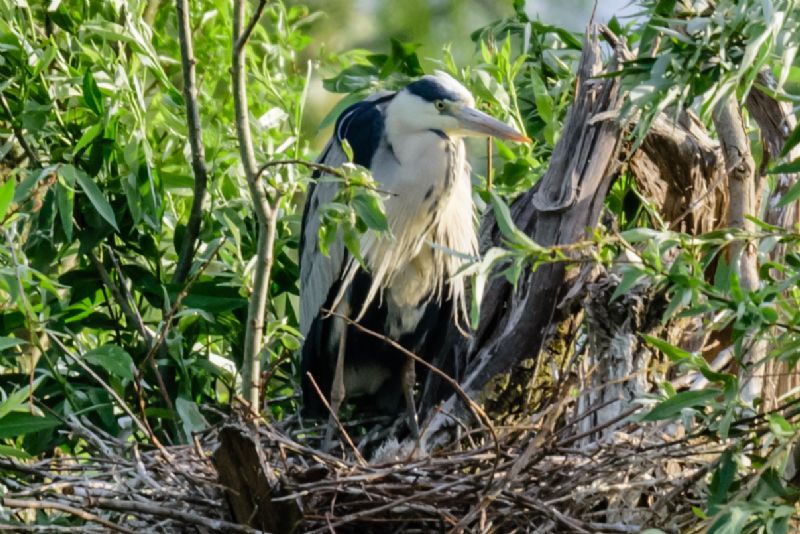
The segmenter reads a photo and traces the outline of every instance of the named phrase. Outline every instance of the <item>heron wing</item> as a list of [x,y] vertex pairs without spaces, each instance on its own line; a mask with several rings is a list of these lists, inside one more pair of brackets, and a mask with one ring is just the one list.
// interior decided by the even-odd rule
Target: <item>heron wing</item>
[[[335,181],[325,180],[325,176],[318,172],[314,172],[315,181],[310,184],[303,215],[300,243],[300,307],[301,313],[300,324],[302,336],[306,336],[314,319],[327,298],[330,289],[338,278],[344,258],[344,247],[341,239],[337,239],[328,249],[328,257],[323,254],[319,246],[320,210],[327,203],[332,201],[338,189],[338,185]],[[335,137],[328,142],[318,162],[336,168],[346,162],[347,158]]]
[[[307,335],[315,318],[319,315],[320,308],[326,303],[331,289],[340,278],[347,254],[340,234],[328,249],[328,256],[323,255],[319,246],[320,209],[327,203],[331,202],[337,193],[339,185],[337,181],[329,179],[323,173],[314,172],[314,180],[309,189],[303,216],[300,243],[300,269],[301,273],[300,294],[301,318],[300,323],[302,336]],[[368,168],[384,136],[384,106],[395,94],[384,92],[372,96],[347,108],[337,119],[334,134],[325,147],[318,162],[336,169],[348,160],[341,143],[346,140],[352,149],[354,162]]]

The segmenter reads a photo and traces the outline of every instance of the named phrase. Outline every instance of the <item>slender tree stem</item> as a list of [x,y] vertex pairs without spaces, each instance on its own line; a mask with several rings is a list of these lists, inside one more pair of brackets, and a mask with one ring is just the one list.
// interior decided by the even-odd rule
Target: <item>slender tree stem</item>
[[184,87],[183,91],[186,105],[188,132],[192,158],[192,166],[194,177],[194,193],[190,215],[182,242],[177,265],[172,278],[173,283],[180,284],[184,282],[189,272],[194,255],[194,250],[200,229],[202,214],[202,207],[206,192],[208,178],[207,173],[197,95],[195,66],[196,62],[194,57],[188,0],[176,0],[176,7],[178,18],[178,31],[180,44]]
[[[258,412],[260,386],[259,382],[260,370],[260,357],[268,293],[273,257],[278,199],[276,198],[273,206],[270,205],[265,188],[259,181],[259,171],[255,158],[249,122],[248,103],[246,89],[245,44],[249,35],[245,28],[245,14],[247,2],[243,0],[234,0],[232,59],[233,94],[236,123],[241,158],[248,186],[254,205],[258,227],[258,246],[252,293],[249,304],[246,328],[243,364],[241,369],[243,396],[254,412]],[[251,23],[247,28],[252,32]]]
[[[746,134],[740,108],[734,94],[717,104],[713,114],[713,121],[722,146],[729,181],[730,205],[728,225],[740,229],[752,234],[755,225],[746,217],[757,213],[755,164],[751,153],[749,140]],[[757,253],[754,243],[750,241],[736,241],[731,246],[731,264],[739,275],[742,289],[746,291],[756,291],[759,285]],[[743,370],[741,398],[750,403],[761,395],[763,379],[754,376],[751,366],[763,360],[767,350],[766,342],[762,340],[751,340],[750,348],[744,356],[743,362],[749,365]]]

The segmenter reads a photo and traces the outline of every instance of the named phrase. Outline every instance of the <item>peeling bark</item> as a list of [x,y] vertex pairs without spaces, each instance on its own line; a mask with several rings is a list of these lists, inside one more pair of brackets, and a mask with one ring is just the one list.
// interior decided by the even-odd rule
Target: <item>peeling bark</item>
[[301,516],[300,510],[295,501],[283,501],[273,502],[273,497],[282,495],[283,489],[277,474],[273,470],[257,433],[251,430],[243,423],[224,427],[220,432],[220,444],[214,454],[214,461],[219,477],[219,482],[225,489],[225,496],[230,509],[232,518],[238,523],[254,527],[265,532],[278,533],[289,533],[293,532]]
[[640,148],[631,156],[630,169],[644,195],[658,206],[665,221],[669,222],[672,229],[695,235],[712,230],[725,223],[728,206],[728,194],[721,150],[718,143],[711,138],[706,130],[692,115],[687,113],[677,122],[662,114],[654,120]]

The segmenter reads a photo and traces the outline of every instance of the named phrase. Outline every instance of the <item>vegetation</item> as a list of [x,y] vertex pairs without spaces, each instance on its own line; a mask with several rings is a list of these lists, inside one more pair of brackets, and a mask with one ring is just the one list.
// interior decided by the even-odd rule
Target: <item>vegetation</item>
[[[642,16],[626,24],[613,18],[608,25],[628,55],[601,79],[618,78],[627,95],[613,119],[625,125],[623,156],[632,157],[660,118],[693,123],[721,139],[718,179],[704,196],[686,192],[689,207],[716,201],[724,219],[692,227],[666,217],[664,201],[651,198],[634,163],[621,168],[606,198],[603,220],[581,243],[542,247],[518,228],[508,205],[535,186],[548,169],[576,92],[576,71],[584,37],[527,17],[522,0],[513,2],[513,15],[473,31],[474,53],[468,61],[446,49],[433,61],[420,60],[417,45],[391,38],[384,54],[354,49],[340,55],[313,42],[309,32],[318,15],[305,7],[272,1],[249,5],[213,0],[160,5],[158,1],[0,2],[0,416],[1,496],[12,493],[22,465],[47,457],[89,455],[92,445],[80,434],[68,431],[75,422],[123,442],[161,447],[188,443],[228,415],[238,396],[269,420],[281,420],[298,409],[298,246],[304,191],[312,179],[315,132],[305,115],[314,80],[322,75],[326,91],[345,95],[321,122],[325,129],[345,106],[377,89],[393,89],[435,67],[452,73],[472,91],[481,107],[523,129],[535,142],[522,148],[495,141],[493,162],[475,158],[474,193],[482,218],[497,225],[503,238],[473,265],[473,326],[478,327],[484,289],[498,275],[512,281],[544,264],[597,265],[619,274],[610,302],[645,287],[664,302],[655,328],[637,333],[645,344],[673,364],[642,397],[637,422],[672,420],[692,436],[709,436],[720,448],[708,462],[704,500],[696,505],[697,526],[716,532],[788,532],[797,522],[799,492],[793,466],[800,429],[796,365],[800,359],[800,232],[796,205],[800,195],[800,129],[796,121],[800,104],[800,11],[793,0],[641,0]],[[342,228],[349,249],[357,255],[360,233],[385,230],[380,196],[367,172],[348,165],[341,172],[342,194],[327,209],[321,242]],[[769,132],[752,99],[760,96],[784,112]],[[2,522],[51,521],[46,514],[26,518],[4,508]],[[544,370],[529,383],[555,380]],[[676,335],[691,323],[695,338]],[[722,366],[712,362],[719,352],[729,355]],[[82,519],[69,516],[58,520],[75,526]],[[746,147],[727,136],[740,133]],[[243,70],[234,67],[240,50]]]

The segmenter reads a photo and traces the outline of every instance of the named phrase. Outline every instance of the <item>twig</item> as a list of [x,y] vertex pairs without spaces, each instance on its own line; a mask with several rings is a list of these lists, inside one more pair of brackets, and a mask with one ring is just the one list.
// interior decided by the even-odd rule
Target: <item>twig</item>
[[160,443],[149,427],[142,423],[130,409],[125,402],[112,387],[107,384],[97,373],[82,361],[82,359],[72,354],[69,349],[65,346],[57,336],[48,331],[45,331],[49,338],[57,344],[63,353],[71,359],[96,381],[114,400],[123,411],[127,414],[140,430],[150,438],[155,445]]
[[487,137],[487,157],[486,180],[486,184],[487,191],[491,191],[493,187],[493,144],[492,137]]
[[333,409],[330,405],[314,379],[312,373],[308,372],[306,374],[320,399],[328,411],[332,416],[339,430],[339,431],[353,451],[359,464],[363,466],[366,465],[366,462],[361,454],[354,444],[352,440]]
[[127,534],[138,534],[137,532],[116,524],[86,511],[60,502],[30,500],[18,499],[5,496],[2,500],[3,505],[12,508],[47,510],[58,510],[75,516],[85,520],[100,524],[114,531],[121,532]]
[[8,117],[14,133],[18,141],[32,164],[37,168],[43,167],[42,166],[41,162],[33,149],[28,143],[21,129],[16,122],[3,92],[0,90],[0,104]]
[[244,30],[235,42],[235,53],[241,52],[252,34],[256,25],[260,19],[266,6],[266,0],[260,0],[255,12],[249,21],[245,29]]
[[[281,160],[275,160],[264,163],[258,170],[259,179],[267,169],[274,166],[289,165],[299,165],[328,174],[339,178],[346,179],[346,174],[339,168],[334,167],[316,162],[312,162],[299,159],[285,159]],[[397,193],[372,186],[367,186],[370,190],[391,196],[397,196]]]
[[[124,292],[124,296],[117,291],[120,301],[120,306],[123,302],[127,304],[122,310],[129,309],[125,316],[132,316],[135,324],[144,337],[147,345],[152,349],[155,345],[153,335],[146,327],[142,317],[136,305],[135,299],[124,280],[121,265],[118,261],[112,247],[106,246],[109,256],[120,279],[120,284]],[[172,401],[169,396],[167,388],[160,371],[152,358],[145,358],[144,362],[149,362],[158,383],[159,392],[163,399],[171,415],[172,421],[177,421],[176,413]],[[136,390],[138,395],[140,395],[140,403],[142,410],[142,416],[146,420],[144,408],[144,399],[140,385],[140,376],[138,372],[135,378],[138,386]],[[100,268],[104,269],[101,262],[99,264]]]
[[138,513],[169,518],[193,525],[198,525],[209,529],[213,532],[227,531],[248,534],[261,534],[260,530],[244,525],[232,523],[224,520],[205,517],[192,513],[182,511],[178,509],[141,502],[104,498],[98,498],[94,501],[99,508],[124,512]]
[[340,169],[324,164],[297,159],[284,159],[282,160],[274,160],[262,164],[257,173],[257,178],[260,178],[263,173],[269,168],[274,166],[289,165],[300,165],[332,175],[343,179],[346,175]]
[[194,56],[189,13],[189,0],[176,0],[176,6],[178,21],[178,33],[180,45],[184,88],[184,95],[186,106],[188,134],[192,158],[192,166],[194,177],[194,192],[190,214],[176,267],[172,279],[173,284],[182,284],[189,272],[194,254],[195,244],[198,237],[201,223],[203,202],[205,197],[208,179],[197,96],[195,67],[196,61]]
[[215,257],[217,253],[225,242],[225,238],[223,236],[198,269],[186,283],[178,294],[172,306],[164,318],[157,334],[145,358],[140,364],[140,368],[147,362],[153,362],[155,354],[163,342],[170,328],[172,322],[184,299],[193,285],[199,278]]
[[126,318],[136,329],[140,334],[149,346],[152,341],[152,334],[146,327],[138,311],[133,309],[127,299],[125,298],[111,278],[108,272],[103,264],[91,250],[87,255],[100,276],[104,284],[117,302]]

